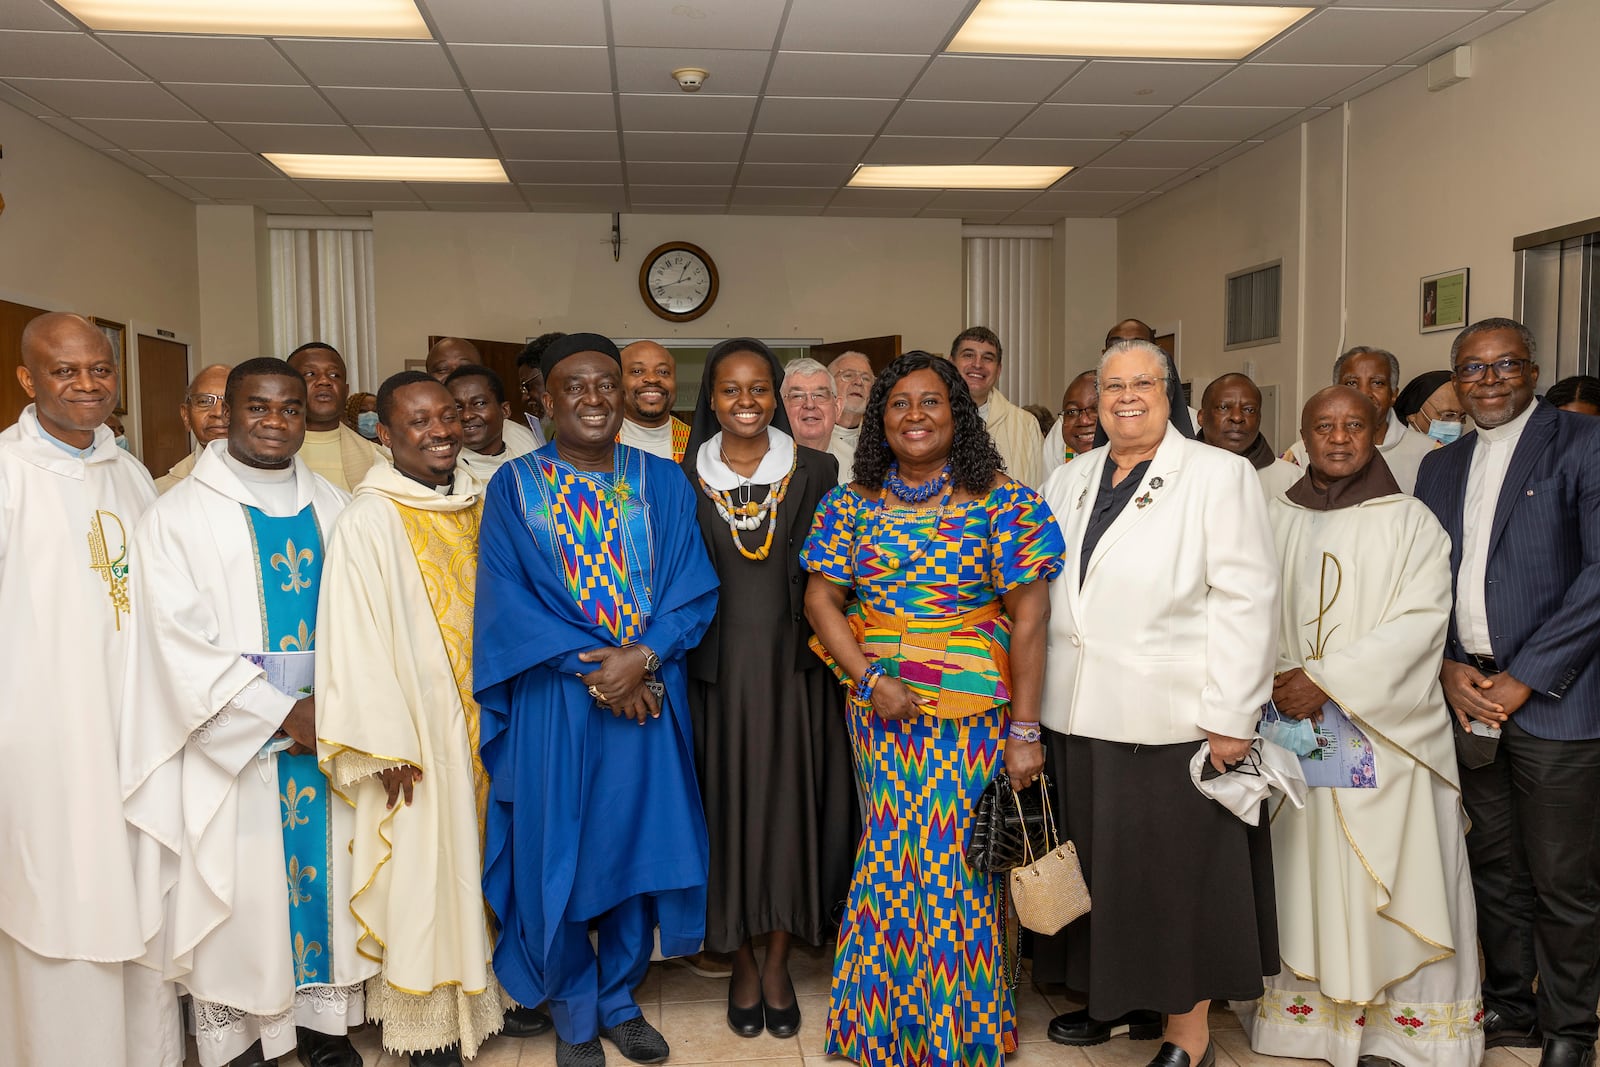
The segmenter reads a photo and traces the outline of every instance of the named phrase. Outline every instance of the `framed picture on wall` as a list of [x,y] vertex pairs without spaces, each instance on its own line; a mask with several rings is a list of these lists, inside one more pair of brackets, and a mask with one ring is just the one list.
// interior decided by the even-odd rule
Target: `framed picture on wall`
[[1470,268],[1462,268],[1423,277],[1419,287],[1419,332],[1424,333],[1462,329],[1468,321],[1469,282]]
[[127,390],[126,371],[126,325],[95,316],[91,320],[107,338],[111,346],[118,380],[118,394],[114,413],[120,416],[126,414],[126,394]]

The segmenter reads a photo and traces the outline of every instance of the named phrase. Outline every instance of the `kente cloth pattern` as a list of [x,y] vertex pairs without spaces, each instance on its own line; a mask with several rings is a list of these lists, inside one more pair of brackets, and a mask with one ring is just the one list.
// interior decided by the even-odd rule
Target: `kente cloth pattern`
[[[691,434],[691,426],[674,416],[668,416],[671,428],[671,440],[672,462],[681,464],[686,451]],[[615,439],[615,443],[622,444],[621,433]]]
[[645,465],[639,450],[618,445],[613,472],[580,471],[546,451],[527,457],[536,469],[532,480],[538,496],[528,502],[527,525],[542,548],[554,555],[557,568],[574,602],[591,622],[604,628],[621,644],[634,642],[650,622],[652,593],[649,577],[652,571],[649,507],[644,498]]
[[[1000,598],[1012,588],[1055,576],[1061,570],[1064,541],[1048,505],[1032,489],[1010,481],[977,500],[940,509],[911,509],[863,499],[847,486],[838,487],[824,499],[800,558],[803,566],[857,593],[848,617],[864,654],[903,680],[937,717],[952,719],[977,714],[1010,701],[1009,656],[1010,624]],[[815,638],[811,645],[843,681],[845,675]]]
[[963,855],[974,803],[999,766],[1006,720],[1004,710],[958,720],[923,716],[911,721],[888,721],[857,705],[851,709],[850,728],[858,776],[867,802],[867,820],[838,942],[827,1025],[827,1052],[872,1067],[997,1067],[1016,1046],[1014,1004],[1003,971],[1003,935],[995,881],[971,870]]
[[484,839],[490,782],[479,752],[480,715],[473,688],[471,641],[482,503],[453,512],[433,512],[396,505],[401,524],[414,555],[437,623],[461,700],[472,756],[473,783],[481,849]]
[[[276,758],[290,921],[290,934],[296,987],[327,984],[332,978],[332,901],[328,892],[332,839],[328,781],[319,769],[315,752],[293,756],[284,750]],[[255,507],[244,505],[259,569],[258,584],[263,632],[263,647],[267,654],[313,652],[315,645],[315,628],[323,560],[323,541],[312,505],[289,517],[271,517]]]

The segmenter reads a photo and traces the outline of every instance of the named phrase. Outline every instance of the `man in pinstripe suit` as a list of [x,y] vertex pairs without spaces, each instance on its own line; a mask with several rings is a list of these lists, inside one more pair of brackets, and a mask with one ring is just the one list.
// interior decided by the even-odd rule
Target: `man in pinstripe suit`
[[1483,989],[1486,1044],[1543,1048],[1540,1067],[1591,1067],[1600,997],[1600,613],[1600,420],[1587,420],[1536,400],[1535,341],[1524,325],[1508,319],[1487,319],[1465,328],[1452,345],[1452,367],[1458,391],[1478,430],[1424,458],[1415,491],[1451,535],[1455,598],[1441,678],[1456,719],[1463,799],[1472,824],[1467,840],[1486,967]]

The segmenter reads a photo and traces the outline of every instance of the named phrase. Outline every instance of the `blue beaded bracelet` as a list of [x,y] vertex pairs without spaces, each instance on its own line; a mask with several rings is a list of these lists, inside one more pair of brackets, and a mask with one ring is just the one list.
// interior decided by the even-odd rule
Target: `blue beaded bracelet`
[[864,670],[854,690],[854,698],[857,703],[865,705],[870,704],[872,691],[878,678],[882,677],[885,673],[885,669],[881,663],[874,662]]

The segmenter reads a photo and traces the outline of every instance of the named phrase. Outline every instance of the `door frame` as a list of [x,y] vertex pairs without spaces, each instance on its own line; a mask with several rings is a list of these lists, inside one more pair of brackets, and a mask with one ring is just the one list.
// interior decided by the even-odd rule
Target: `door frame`
[[129,318],[127,328],[129,333],[126,380],[122,384],[127,410],[125,426],[129,431],[130,449],[143,461],[143,447],[142,432],[144,415],[139,390],[139,363],[138,340],[141,333],[151,334],[159,339],[186,346],[185,383],[192,381],[195,372],[197,343],[183,330],[167,330],[174,336],[161,338],[158,331],[165,328],[152,325],[146,328],[144,320]]

